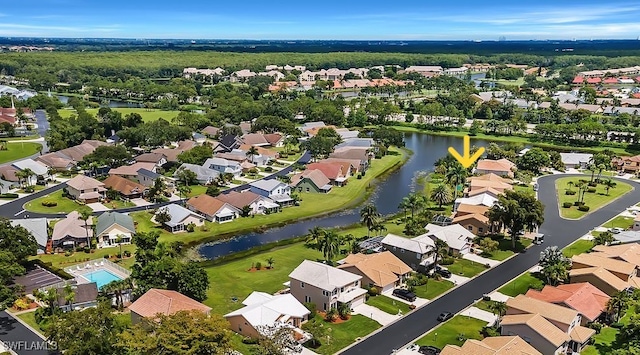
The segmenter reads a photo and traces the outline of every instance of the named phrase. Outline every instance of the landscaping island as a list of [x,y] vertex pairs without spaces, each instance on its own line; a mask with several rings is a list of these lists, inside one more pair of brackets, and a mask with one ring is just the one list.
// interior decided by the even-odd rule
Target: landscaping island
[[578,177],[571,177],[561,178],[556,181],[556,188],[558,199],[560,214],[563,218],[572,219],[580,219],[588,213],[598,209],[607,204],[615,200],[633,189],[631,185],[617,180],[603,179],[590,182],[585,175],[585,180]]

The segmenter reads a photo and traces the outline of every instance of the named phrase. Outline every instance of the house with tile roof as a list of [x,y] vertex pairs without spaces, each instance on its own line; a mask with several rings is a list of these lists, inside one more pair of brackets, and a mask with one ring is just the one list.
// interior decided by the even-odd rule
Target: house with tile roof
[[470,213],[472,214],[457,215],[452,219],[452,224],[457,224],[461,226],[465,229],[474,234],[478,236],[484,236],[492,233],[492,226],[490,222],[488,217],[483,213]]
[[307,303],[311,302],[316,304],[318,310],[327,311],[337,307],[339,303],[351,305],[351,308],[364,304],[367,291],[361,287],[361,276],[330,266],[326,264],[308,260],[305,260],[289,274],[290,284],[290,292],[300,303]]
[[115,168],[109,170],[109,175],[117,175],[125,178],[138,179],[138,171],[141,169],[145,169],[153,172],[157,172],[157,168],[156,164],[147,162],[137,162],[131,165],[125,165]]
[[221,131],[220,128],[212,126],[208,126],[201,130],[201,131],[203,134],[211,138],[217,137]]
[[569,335],[558,328],[552,323],[538,314],[530,314],[526,313],[517,315],[505,315],[500,322],[502,336],[519,336],[541,353],[546,354],[565,354],[571,339]]
[[440,240],[444,242],[449,246],[450,252],[462,255],[470,252],[473,241],[476,236],[467,229],[458,224],[454,224],[447,226],[440,226],[433,224],[428,224],[424,227],[427,231],[426,235],[435,241]]
[[391,253],[414,270],[424,272],[434,263],[435,259],[434,255],[435,245],[434,241],[430,238],[424,236],[424,235],[413,238],[407,238],[392,234],[387,234],[380,242],[383,248]]
[[359,253],[355,254],[351,254],[341,261],[338,268],[358,275],[362,276],[362,284],[366,286],[375,287],[382,293],[390,292],[395,288],[403,285],[414,270],[388,250],[380,253],[366,254]]
[[197,196],[190,198],[186,205],[188,209],[204,216],[208,220],[214,222],[223,223],[232,221],[237,218],[239,218],[241,214],[241,210],[230,204],[208,195],[205,194]]
[[483,194],[478,194],[468,197],[459,198],[454,201],[454,207],[453,211],[457,212],[460,206],[478,206],[478,208],[483,208],[481,207],[489,208],[493,206],[498,200],[498,198],[489,193],[481,193]]
[[156,167],[161,167],[168,162],[168,159],[166,155],[162,153],[158,152],[153,152],[149,153],[144,153],[134,157],[135,162],[141,162],[152,163],[156,165]]
[[261,147],[268,146],[272,145],[269,142],[262,133],[249,133],[242,135],[240,138],[241,144],[245,144],[250,146]]
[[323,162],[321,161],[308,164],[306,169],[313,170],[320,170],[327,177],[328,177],[332,185],[337,186],[344,186],[346,183],[350,175],[350,169],[345,169],[345,166],[341,163],[337,163]]
[[309,318],[310,311],[291,294],[286,294],[272,295],[262,292],[253,291],[246,299],[242,301],[244,307],[224,315],[224,316],[230,324],[230,329],[246,337],[255,338],[269,335],[264,333],[266,329],[286,327],[303,334],[299,327]]
[[264,134],[264,137],[267,141],[271,147],[283,147],[284,145],[285,136],[279,133],[270,133],[268,134]]
[[57,171],[68,171],[77,165],[77,162],[62,154],[57,154],[57,152],[51,152],[39,156],[35,158],[35,161],[39,162]]
[[237,177],[242,173],[242,169],[239,163],[234,161],[229,160],[217,157],[213,157],[215,158],[210,158],[205,161],[202,166],[206,168],[211,169],[220,173],[221,174],[231,174]]
[[136,233],[134,221],[130,215],[112,211],[108,211],[98,215],[95,230],[95,234],[97,241],[99,247],[105,247],[114,246],[122,244],[131,244],[133,235]]
[[582,317],[581,323],[584,327],[589,323],[601,319],[605,314],[610,297],[605,293],[589,283],[580,283],[566,284],[555,286],[545,285],[542,290],[529,289],[525,296],[539,300],[559,305],[573,309],[580,313]]
[[192,224],[197,227],[204,225],[205,217],[187,209],[177,204],[172,204],[159,208],[151,220],[155,224],[156,222],[156,216],[160,213],[166,212],[170,215],[170,220],[164,223],[164,227],[168,229],[172,233],[183,232],[187,230],[188,225]]
[[209,168],[205,166],[187,163],[183,163],[174,173],[174,178],[177,177],[181,170],[188,170],[196,174],[196,179],[199,184],[206,185],[210,184],[216,180],[220,176],[220,172]]
[[605,256],[613,259],[625,261],[634,265],[640,266],[640,244],[636,243],[631,243],[627,244],[623,244],[606,246],[604,245],[598,245],[592,248],[592,251],[600,253],[596,255],[599,255]]
[[7,181],[12,182],[18,182],[19,180],[17,176],[15,175],[19,170],[14,167],[10,165],[3,165],[5,166],[0,166],[0,178]]
[[637,175],[640,170],[640,155],[628,157],[629,156],[621,157],[616,157],[612,159],[612,167],[616,168],[620,172],[629,173]]
[[112,189],[118,192],[123,199],[127,200],[142,197],[145,193],[147,191],[147,187],[143,185],[120,176],[116,175],[111,175],[103,181],[104,187],[108,189]]
[[485,159],[479,160],[476,167],[475,172],[479,174],[487,174],[491,173],[495,174],[499,176],[504,176],[512,178],[514,177],[514,172],[516,168],[515,164],[508,160],[503,158],[498,160]]
[[90,217],[86,222],[80,218],[80,214],[76,211],[72,211],[63,219],[57,222],[54,226],[52,234],[52,244],[54,248],[71,248],[80,247],[88,245],[88,240],[92,238],[93,234],[92,226],[93,224],[93,217]]
[[159,289],[152,288],[134,302],[128,308],[131,314],[132,325],[140,322],[142,318],[155,319],[160,315],[172,315],[181,311],[198,311],[207,314],[211,313],[211,308],[176,291]]
[[632,278],[637,276],[638,266],[627,262],[626,261],[609,258],[606,254],[597,252],[595,253],[584,253],[575,255],[571,257],[572,263],[572,270],[577,269],[595,267],[601,267],[607,270],[623,281],[628,281]]
[[[576,310],[522,295],[519,295],[506,301],[507,309],[506,314],[500,322],[502,329],[501,335],[518,335],[522,337],[526,340],[525,336],[532,333],[516,332],[519,328],[510,326],[518,324],[513,320],[514,316],[524,318],[539,315],[551,324],[557,329],[563,332],[569,340],[562,343],[566,348],[579,353],[589,342],[591,338],[595,333],[595,330],[581,326],[581,314]],[[556,350],[549,352],[548,344],[537,344],[532,341],[531,343],[535,348],[544,353],[555,353]],[[548,325],[537,330],[545,329],[548,334],[556,333],[555,331],[551,332]],[[505,317],[507,320],[507,326],[505,329]],[[557,337],[553,336],[546,339],[549,340]],[[545,323],[538,320],[533,321],[539,323]],[[529,322],[533,318],[529,318],[525,323]]]
[[440,353],[440,355],[521,355],[544,355],[519,336],[498,336],[496,337],[489,337],[482,340],[470,339],[466,340],[462,346],[453,345],[449,344],[444,347]]
[[622,280],[612,273],[602,267],[590,267],[586,268],[573,269],[569,271],[569,283],[587,283],[591,284],[609,296],[613,296],[621,291],[628,289],[630,285],[628,282]]
[[335,149],[329,156],[329,158],[347,159],[359,161],[359,171],[363,172],[368,169],[371,157],[372,157],[367,148],[362,148],[346,147],[344,148]]
[[245,190],[241,192],[233,191],[221,194],[216,198],[231,205],[242,211],[245,206],[249,206],[249,214],[253,215],[257,214],[274,213],[280,210],[281,206],[269,198],[262,196],[248,190]]
[[481,190],[484,192],[489,188],[496,191],[500,194],[507,190],[513,190],[513,185],[505,182],[492,180],[486,180],[473,178],[469,178],[469,186],[465,192],[467,196],[472,195],[470,194],[477,195],[476,190]]
[[324,175],[324,173],[320,170],[310,170],[308,169],[291,177],[290,186],[295,190],[299,192],[327,193],[331,191],[332,187],[330,179]]
[[67,184],[66,190],[70,196],[79,201],[86,203],[93,203],[103,199],[106,191],[105,184],[102,182],[84,175],[77,175],[68,181]]

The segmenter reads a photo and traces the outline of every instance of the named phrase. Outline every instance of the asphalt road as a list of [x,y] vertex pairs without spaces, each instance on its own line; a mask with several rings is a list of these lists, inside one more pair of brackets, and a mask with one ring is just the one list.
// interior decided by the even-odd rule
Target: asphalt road
[[[20,355],[44,355],[53,354],[57,352],[47,350],[47,345],[45,341],[22,324],[10,316],[4,311],[0,311],[0,339],[15,352]],[[55,350],[50,348],[48,349]]]
[[613,202],[591,213],[580,220],[566,220],[559,216],[557,199],[555,189],[555,180],[562,177],[573,176],[585,177],[587,175],[550,175],[539,179],[539,199],[545,206],[545,221],[538,231],[545,234],[545,245],[535,245],[527,250],[455,289],[444,296],[409,314],[395,323],[388,326],[371,336],[357,343],[342,353],[347,355],[360,354],[391,354],[394,349],[398,349],[422,335],[439,324],[436,318],[443,311],[458,313],[485,294],[493,291],[538,263],[540,253],[545,247],[556,245],[562,248],[572,243],[595,227],[600,225],[636,203],[640,202],[640,184],[625,180],[621,180],[633,185],[635,189]]

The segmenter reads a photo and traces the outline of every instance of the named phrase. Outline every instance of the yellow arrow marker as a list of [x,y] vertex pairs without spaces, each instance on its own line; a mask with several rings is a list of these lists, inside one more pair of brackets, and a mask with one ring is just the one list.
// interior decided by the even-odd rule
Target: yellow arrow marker
[[470,137],[467,135],[465,135],[464,138],[463,156],[458,153],[455,148],[451,147],[448,148],[449,153],[460,162],[460,163],[464,168],[468,168],[484,153],[485,149],[481,147],[472,155],[470,157]]

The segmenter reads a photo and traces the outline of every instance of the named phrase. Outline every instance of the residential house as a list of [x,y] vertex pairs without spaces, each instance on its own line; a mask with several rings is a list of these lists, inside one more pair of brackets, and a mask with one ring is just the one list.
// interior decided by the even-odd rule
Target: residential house
[[80,214],[76,211],[72,211],[63,219],[57,222],[54,226],[52,234],[52,244],[53,248],[73,248],[77,246],[88,246],[88,241],[93,235],[92,224],[93,226],[93,217],[89,217],[87,221],[82,220]]
[[272,295],[262,292],[253,291],[242,303],[245,307],[229,313],[224,316],[230,324],[230,328],[245,337],[256,338],[267,335],[263,333],[268,329],[285,327],[297,330],[297,334],[302,334],[300,327],[308,318],[310,311],[291,294],[286,294]]
[[273,213],[279,211],[280,206],[272,200],[266,197],[257,194],[248,190],[240,192],[233,191],[221,194],[216,198],[231,205],[242,211],[245,206],[249,206],[250,210],[249,214],[256,214]]
[[37,181],[48,175],[49,170],[47,166],[43,164],[32,159],[24,159],[19,161],[13,162],[11,165],[18,170],[22,171],[26,169],[30,169],[35,175],[29,177],[27,182],[32,185],[35,185]]
[[138,324],[143,318],[152,319],[156,319],[160,315],[164,315],[169,316],[181,311],[199,311],[208,315],[211,311],[211,308],[176,291],[152,288],[135,301],[128,307],[130,311],[131,315],[132,324]]
[[73,293],[73,299],[69,300],[66,296],[66,291],[64,287],[57,288],[57,306],[64,312],[75,310],[81,310],[97,306],[98,290],[97,285],[94,281],[90,283],[74,284],[70,286]]
[[[501,335],[518,335],[527,341],[531,339],[530,344],[540,351],[545,354],[554,354],[559,350],[563,352],[568,349],[579,353],[589,342],[591,338],[595,333],[595,330],[581,326],[581,314],[576,310],[522,295],[519,295],[506,301],[507,309],[506,314],[500,323],[502,327]],[[567,337],[561,346],[556,346],[548,341],[544,335],[537,334],[537,330],[532,332],[530,327],[522,327],[523,319],[517,319],[518,315],[523,318],[527,315],[539,315],[558,329],[564,333]],[[543,323],[534,319],[534,323]],[[523,325],[527,325],[526,321]],[[505,318],[507,321],[505,325]],[[520,321],[519,323],[514,320]]]
[[602,267],[590,267],[586,268],[573,269],[569,271],[569,283],[584,283],[586,282],[591,284],[609,296],[613,296],[619,292],[628,289],[630,285],[628,282],[624,281],[609,271]]
[[[157,148],[153,150],[149,153],[147,154],[157,154],[164,155],[165,158],[167,162],[177,163],[178,161],[178,156],[183,153],[191,149],[193,147],[188,147],[188,149],[184,149],[179,147],[175,148]],[[194,142],[192,141],[182,141],[185,142]]]
[[490,188],[497,191],[501,194],[508,190],[513,190],[513,186],[506,180],[495,174],[488,174],[483,176],[473,177],[469,178],[469,187],[467,192],[467,196],[477,190],[482,189],[482,190]]
[[290,292],[300,303],[315,303],[318,309],[322,311],[328,311],[337,307],[339,303],[350,305],[351,308],[364,304],[367,291],[361,287],[361,276],[321,263],[309,260],[305,260],[289,274],[290,282]]
[[164,226],[167,227],[170,232],[175,233],[186,231],[188,225],[192,224],[196,226],[203,226],[205,218],[204,217],[181,206],[177,204],[171,204],[166,206],[159,208],[152,219],[152,222],[156,223],[156,216],[160,213],[167,212],[171,218],[169,221],[164,223]]
[[155,180],[162,177],[162,175],[150,170],[143,168],[142,168],[137,171],[139,183],[147,187],[153,186]]
[[208,138],[204,135],[196,132],[193,132],[192,135],[192,139],[197,145],[201,145],[205,143],[207,139]]
[[204,185],[208,185],[212,183],[220,176],[220,172],[204,166],[186,163],[184,163],[176,170],[174,174],[174,178],[183,170],[188,170],[195,173],[198,183]]
[[325,176],[323,172],[319,170],[308,170],[308,169],[304,171],[295,175],[291,179],[290,186],[300,192],[327,193],[331,191],[332,186],[329,178]]
[[476,194],[470,197],[459,198],[454,201],[454,207],[453,212],[457,212],[461,206],[476,206],[489,208],[493,206],[499,199],[491,193],[483,193],[481,194]]
[[291,190],[290,186],[276,179],[264,179],[249,183],[250,191],[262,196],[266,197],[276,202],[281,206],[288,206],[294,203],[293,199],[290,196]]
[[[478,236],[484,236],[492,233],[492,226],[490,222],[488,217],[483,213],[473,213],[469,214],[456,214],[452,221],[452,224],[457,224],[461,226],[466,230]],[[477,206],[470,206],[473,207],[479,207]]]
[[377,288],[379,292],[384,293],[390,292],[395,288],[401,286],[411,274],[413,269],[389,251],[385,251],[380,253],[366,254],[359,253],[355,254],[351,254],[346,257],[338,268],[358,275],[362,276],[362,284]]
[[231,74],[229,80],[232,82],[244,82],[248,79],[256,76],[257,74],[247,69],[242,69]]
[[1,177],[0,179],[0,193],[2,194],[9,193],[10,190],[14,188],[19,186],[20,185],[16,183],[11,181],[3,180]]
[[242,168],[239,163],[235,162],[225,159],[215,157],[207,159],[203,165],[205,167],[216,171],[222,174],[231,174],[235,177],[240,176],[242,172]]
[[593,251],[598,253],[597,255],[605,256],[613,259],[625,261],[632,264],[636,265],[640,265],[640,244],[636,243],[631,243],[629,244],[613,245],[609,246],[601,245],[594,246],[592,249]]
[[14,183],[19,182],[19,180],[16,174],[19,170],[12,166],[8,165],[3,165],[5,166],[0,166],[0,176],[3,180],[8,181]]
[[243,144],[258,147],[270,146],[271,144],[269,143],[264,135],[260,133],[248,133],[243,135],[239,138],[242,145]]
[[202,195],[196,196],[189,199],[186,206],[189,209],[204,216],[208,220],[214,222],[223,223],[228,222],[240,217],[241,211],[234,206],[209,195],[204,194]]
[[474,190],[466,192],[466,196],[469,197],[473,197],[477,195],[486,194],[496,199],[503,193],[491,187],[480,187],[476,186]]
[[35,160],[40,163],[57,171],[69,171],[78,164],[71,159],[67,157],[62,154],[56,154],[59,152],[52,152],[36,157]]
[[233,150],[233,149],[237,149],[240,145],[241,144],[237,136],[228,134],[229,135],[224,135],[219,138],[217,147],[214,147],[214,151],[218,151],[229,152]]
[[470,339],[466,340],[462,346],[453,345],[449,344],[444,347],[439,355],[468,355],[472,354],[477,355],[544,355],[519,336],[497,336],[495,337],[487,337],[482,340]]
[[137,173],[141,169],[145,169],[153,172],[157,172],[157,167],[155,163],[143,162],[137,162],[131,165],[126,165],[115,168],[109,170],[109,175],[117,175],[126,178],[137,179],[139,174]]
[[307,165],[307,169],[312,170],[316,169],[321,171],[330,180],[332,185],[337,186],[344,186],[349,178],[350,170],[341,163],[330,163],[321,161],[313,163]]
[[23,219],[15,219],[9,220],[10,224],[14,227],[20,227],[24,228],[33,235],[38,245],[37,253],[44,253],[46,250],[47,243],[49,239],[48,234],[48,222],[46,218],[25,218]]
[[285,138],[282,134],[276,133],[271,133],[269,134],[264,134],[264,137],[267,141],[271,147],[283,147]]
[[588,164],[592,161],[593,155],[586,153],[560,153],[562,163],[563,163],[566,169],[586,169]]
[[595,252],[593,253],[584,253],[575,255],[571,257],[572,263],[572,270],[576,269],[596,267],[601,267],[607,270],[622,280],[627,282],[632,278],[637,277],[638,266],[628,262],[621,260],[610,258],[604,253]]
[[[356,159],[351,159],[331,158],[331,157],[319,161],[317,162],[332,163],[337,163],[348,166],[350,172],[349,175],[351,176],[355,176],[358,174],[361,162],[360,160]],[[347,169],[343,169],[344,172]]]
[[479,174],[487,174],[491,173],[495,174],[499,176],[504,176],[512,178],[514,177],[514,172],[516,168],[515,164],[508,160],[503,158],[498,160],[485,159],[479,160],[476,167],[475,172]]
[[90,177],[83,175],[78,175],[68,181],[66,189],[69,195],[79,201],[86,203],[93,203],[103,199],[106,189],[104,183]]
[[447,244],[451,253],[463,255],[471,251],[471,247],[476,236],[467,229],[458,224],[454,224],[447,226],[439,226],[432,224],[428,224],[425,228],[427,231],[426,235],[435,241],[440,240]]
[[136,233],[134,221],[131,216],[118,212],[108,211],[101,214],[97,217],[97,221],[95,229],[95,234],[97,241],[99,247],[103,247],[114,246],[122,244],[131,244],[133,235]]
[[542,290],[529,289],[525,295],[528,297],[570,308],[575,310],[580,313],[582,317],[581,323],[584,327],[589,323],[600,319],[606,313],[607,305],[610,297],[605,293],[589,283],[585,282],[583,283],[566,284],[555,286],[545,285]]
[[559,355],[566,354],[571,337],[568,334],[557,327],[539,314],[524,313],[526,314],[509,315],[503,316],[500,322],[502,336],[519,336],[541,353],[546,355],[548,354]]
[[37,160],[51,168],[58,170],[69,170],[78,163],[82,161],[84,157],[94,152],[97,147],[110,145],[107,143],[96,140],[84,140],[81,144],[67,148],[54,152],[47,153],[36,158]]
[[373,149],[375,142],[372,138],[359,138],[355,137],[357,138],[352,138],[344,139],[344,141],[340,143],[335,147],[336,149],[347,148]]
[[399,259],[414,270],[421,272],[426,272],[429,267],[434,263],[434,252],[435,244],[431,238],[407,238],[388,233],[380,242],[383,248],[390,252]]
[[156,167],[161,167],[168,162],[167,156],[161,153],[155,153],[151,152],[153,153],[146,153],[139,155],[134,158],[135,162],[141,162],[152,163],[156,165]]
[[629,157],[624,157],[614,158],[612,161],[612,166],[621,172],[637,175],[640,168],[640,155]]
[[215,157],[223,158],[241,163],[247,161],[249,161],[257,166],[264,166],[268,165],[271,161],[275,160],[279,157],[279,153],[266,148],[258,147],[253,147],[257,150],[257,154],[249,155],[248,153],[252,146],[243,144],[238,149],[228,153],[217,153]]
[[327,127],[324,122],[320,121],[317,121],[313,122],[307,122],[303,123],[300,127],[297,127],[302,131],[300,132],[305,132],[310,129],[315,128],[322,128]]
[[213,138],[218,136],[221,130],[220,129],[220,128],[212,126],[208,126],[201,130],[202,133],[210,138]]
[[147,188],[143,185],[122,177],[117,175],[111,175],[103,181],[104,187],[108,189],[112,189],[118,192],[122,198],[128,200],[136,198],[140,198],[144,195]]
[[368,149],[348,147],[344,148],[337,149],[332,153],[330,154],[329,158],[348,159],[359,160],[359,171],[364,172],[368,169],[371,156],[368,151]]

